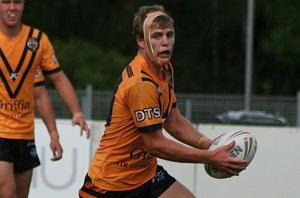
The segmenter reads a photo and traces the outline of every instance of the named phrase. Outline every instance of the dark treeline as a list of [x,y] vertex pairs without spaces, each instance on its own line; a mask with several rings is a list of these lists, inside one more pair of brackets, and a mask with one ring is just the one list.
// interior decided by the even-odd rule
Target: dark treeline
[[[53,43],[62,66],[76,88],[83,88],[87,83],[92,84],[95,89],[112,90],[115,81],[122,69],[136,53],[136,44],[131,34],[133,15],[140,5],[161,4],[169,11],[175,20],[176,43],[172,62],[175,68],[176,88],[177,92],[200,93],[221,93],[244,94],[245,72],[245,45],[247,0],[203,0],[193,1],[171,0],[151,1],[140,0],[136,1],[130,0],[67,0],[59,1],[45,0],[41,1],[33,0],[27,0],[24,15],[24,23],[37,27],[46,32]],[[298,9],[300,5],[300,1],[282,0],[264,0],[255,2],[255,22],[253,64],[253,94],[260,95],[295,95],[300,86],[300,57],[300,27],[298,23],[300,16]]]

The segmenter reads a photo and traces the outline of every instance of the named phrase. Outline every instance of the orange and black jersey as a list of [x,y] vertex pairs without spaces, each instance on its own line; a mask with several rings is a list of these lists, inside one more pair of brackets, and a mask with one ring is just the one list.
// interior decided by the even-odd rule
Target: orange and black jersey
[[13,39],[9,39],[0,31],[0,137],[12,139],[34,139],[34,104],[33,87],[35,86],[42,85],[44,80],[42,73],[49,74],[60,71],[59,63],[55,57],[54,50],[47,36],[39,30],[22,24],[22,28],[19,34]]
[[163,122],[168,116],[172,108],[176,106],[176,99],[174,91],[173,69],[170,63],[163,68],[164,77],[163,79],[155,75],[144,58],[138,54],[135,58],[123,71],[115,86],[113,97],[111,103],[111,107],[107,121],[105,131],[102,137],[100,145],[96,152],[93,160],[89,169],[88,175],[92,178],[93,184],[101,189],[110,190],[127,190],[135,188],[141,185],[154,177],[157,163],[157,159],[147,152],[140,133],[149,133],[162,128]]

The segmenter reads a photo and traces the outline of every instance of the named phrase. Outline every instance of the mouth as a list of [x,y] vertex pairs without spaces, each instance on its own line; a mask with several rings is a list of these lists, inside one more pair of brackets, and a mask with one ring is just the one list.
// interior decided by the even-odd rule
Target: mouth
[[171,56],[171,51],[167,50],[165,50],[163,51],[158,53],[158,57],[159,56],[163,58],[167,58]]
[[13,20],[16,19],[17,16],[16,13],[10,13],[8,16],[8,18]]

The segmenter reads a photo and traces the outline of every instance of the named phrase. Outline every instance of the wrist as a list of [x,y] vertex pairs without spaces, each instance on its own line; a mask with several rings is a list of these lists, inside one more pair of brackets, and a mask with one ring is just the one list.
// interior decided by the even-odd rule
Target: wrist
[[51,130],[49,134],[50,134],[50,139],[53,140],[58,140],[59,138],[59,136],[57,130]]
[[73,113],[73,117],[84,117],[83,113],[79,111],[80,112],[77,112]]
[[202,150],[203,149],[207,150],[210,146],[211,144],[211,140],[205,136],[203,136],[199,139],[198,144],[199,142],[199,146]]

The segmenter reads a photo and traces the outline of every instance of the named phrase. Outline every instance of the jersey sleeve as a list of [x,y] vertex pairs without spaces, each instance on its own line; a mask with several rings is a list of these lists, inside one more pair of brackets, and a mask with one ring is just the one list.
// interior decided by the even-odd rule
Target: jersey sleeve
[[34,78],[34,84],[35,88],[37,86],[41,86],[45,85],[45,80],[42,70],[39,68],[37,68],[36,71]]
[[146,82],[140,82],[129,89],[127,97],[128,104],[129,110],[134,121],[136,125],[140,132],[145,133],[154,131],[162,128],[162,117],[161,108],[159,102],[159,95],[157,88],[152,83]]
[[43,52],[42,54],[42,58],[40,66],[44,74],[47,75],[53,73],[55,73],[61,70],[60,67],[59,63],[57,57],[56,59],[55,51],[51,43],[46,34],[43,34],[42,40],[41,43]]

